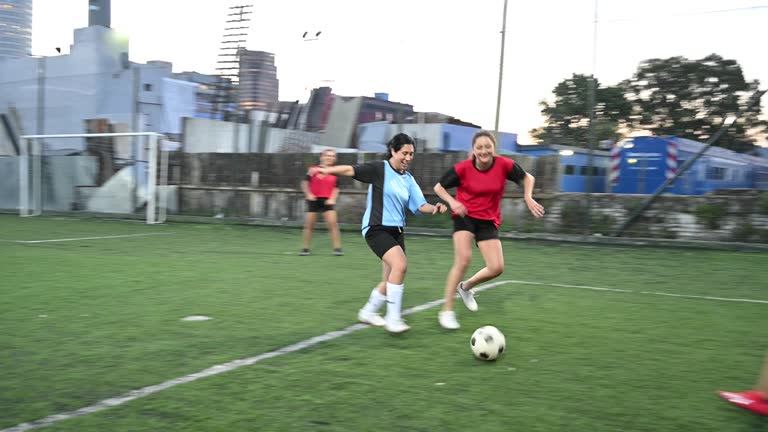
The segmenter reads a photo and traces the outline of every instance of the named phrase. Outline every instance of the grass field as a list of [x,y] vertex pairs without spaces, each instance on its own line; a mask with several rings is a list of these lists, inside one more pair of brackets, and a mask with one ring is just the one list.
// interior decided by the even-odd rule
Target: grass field
[[[380,275],[380,264],[357,233],[344,233],[345,257],[333,257],[326,232],[316,233],[312,256],[299,258],[300,232],[294,229],[225,225],[171,224],[153,226],[121,221],[0,217],[0,430],[87,407],[104,400],[241,359],[247,359],[335,331],[327,341],[190,382],[140,394],[124,404],[51,423],[40,430],[61,431],[641,431],[768,431],[768,420],[748,414],[717,399],[716,389],[743,390],[755,383],[768,342],[768,255],[759,253],[504,242],[507,271],[495,281],[504,282],[479,294],[477,314],[458,308],[461,330],[444,332],[435,320],[439,306],[407,315],[412,332],[393,337],[381,329],[355,326],[356,313]],[[408,236],[409,273],[406,279],[405,308],[412,308],[439,299],[453,255],[448,237],[422,237]],[[497,362],[480,362],[472,357],[468,342],[473,329],[488,323],[505,332],[509,352]],[[188,315],[206,315],[214,319],[201,322],[180,321]],[[477,252],[472,271],[482,265]]]

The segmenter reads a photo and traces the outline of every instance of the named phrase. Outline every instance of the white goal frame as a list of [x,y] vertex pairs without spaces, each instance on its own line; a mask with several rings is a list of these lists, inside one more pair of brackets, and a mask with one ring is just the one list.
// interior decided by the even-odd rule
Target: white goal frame
[[144,149],[147,155],[148,173],[147,190],[146,223],[151,224],[163,223],[166,219],[167,199],[167,192],[158,197],[158,186],[166,186],[168,175],[168,152],[161,149],[159,144],[166,136],[153,132],[137,132],[135,133],[110,133],[76,134],[26,135],[20,137],[21,150],[19,168],[19,215],[23,217],[40,216],[43,210],[42,183],[42,164],[43,150],[40,140],[67,138],[118,137],[136,137],[145,145]]

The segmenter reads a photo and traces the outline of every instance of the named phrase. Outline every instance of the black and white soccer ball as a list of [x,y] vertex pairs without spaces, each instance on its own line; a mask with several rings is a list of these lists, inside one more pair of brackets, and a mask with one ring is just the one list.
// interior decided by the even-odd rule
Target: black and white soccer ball
[[470,342],[471,349],[476,358],[483,360],[490,361],[495,360],[505,352],[505,336],[495,326],[484,326],[477,329],[472,335]]

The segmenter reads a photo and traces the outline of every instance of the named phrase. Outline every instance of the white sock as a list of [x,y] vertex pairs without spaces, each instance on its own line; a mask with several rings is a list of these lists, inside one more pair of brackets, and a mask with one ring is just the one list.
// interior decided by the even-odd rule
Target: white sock
[[370,295],[367,303],[363,306],[363,311],[367,313],[374,313],[378,311],[384,304],[387,298],[386,296],[378,292],[378,287],[374,287]]
[[386,320],[399,320],[401,316],[402,299],[404,288],[403,284],[398,285],[387,282],[387,295],[386,299],[387,303],[387,307]]

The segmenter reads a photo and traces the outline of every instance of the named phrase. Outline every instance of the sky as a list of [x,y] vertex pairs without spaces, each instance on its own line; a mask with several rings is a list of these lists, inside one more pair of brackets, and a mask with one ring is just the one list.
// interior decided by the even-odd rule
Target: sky
[[[311,87],[330,85],[336,95],[355,96],[389,93],[390,100],[411,104],[418,111],[445,113],[488,129],[494,129],[498,88],[504,0],[252,0],[112,0],[112,27],[130,38],[130,60],[141,63],[151,60],[171,61],[175,72],[192,71],[214,74],[229,5],[254,3],[246,48],[275,53],[281,100],[307,100]],[[712,53],[739,61],[747,80],[759,79],[764,90],[768,85],[765,24],[768,20],[768,0],[542,0],[530,1],[510,0],[507,9],[499,130],[518,133],[520,143],[531,143],[528,131],[542,124],[540,101],[551,98],[555,85],[574,73],[595,74],[602,85],[612,85],[632,76],[641,60],[682,56],[695,60]],[[75,28],[87,27],[88,0],[33,0],[33,55],[57,55],[56,46],[68,54]],[[302,41],[303,32],[323,32],[316,40]],[[768,97],[763,98],[764,110],[768,112]]]

